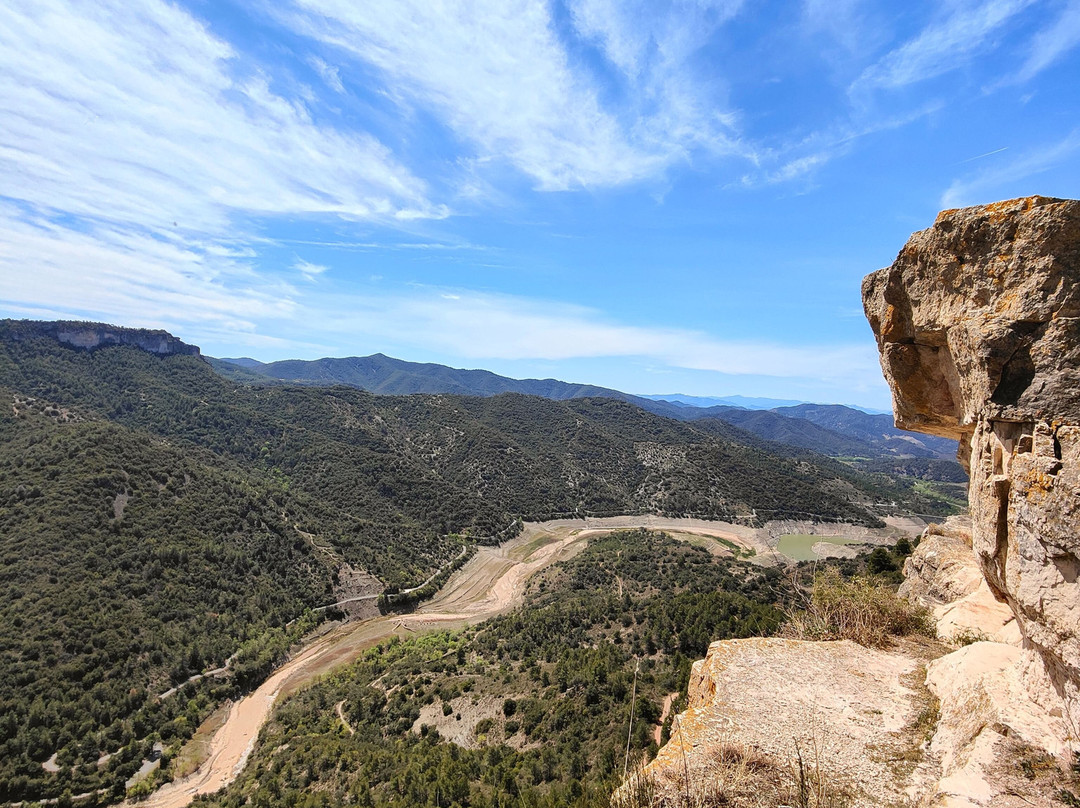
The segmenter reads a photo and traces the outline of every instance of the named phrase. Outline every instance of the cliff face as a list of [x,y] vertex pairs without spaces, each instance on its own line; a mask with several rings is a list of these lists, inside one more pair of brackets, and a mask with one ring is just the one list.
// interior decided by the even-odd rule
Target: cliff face
[[0,334],[15,341],[44,337],[53,339],[76,348],[91,350],[101,347],[119,345],[129,345],[157,355],[200,355],[200,347],[187,344],[163,330],[138,329],[118,327],[100,323],[69,321],[55,321],[49,322],[21,320],[0,320]]
[[942,213],[931,228],[913,235],[892,266],[867,276],[863,285],[864,306],[879,345],[883,370],[892,389],[898,426],[961,440],[959,459],[970,469],[971,546],[990,591],[1013,610],[1026,647],[1038,653],[1074,727],[1080,725],[1080,437],[1080,202],[1034,197]]
[[[1076,796],[1080,781],[1052,762],[1071,763],[1080,742],[1080,282],[1080,203],[1035,197],[940,214],[934,226],[913,236],[891,267],[867,276],[863,288],[866,312],[878,340],[884,374],[892,387],[898,426],[960,440],[960,460],[970,469],[971,516],[928,527],[907,564],[900,594],[931,609],[939,638],[961,647],[953,651],[927,640],[877,652],[844,642],[737,640],[714,644],[691,674],[688,710],[679,716],[670,743],[615,795],[618,805],[638,805],[651,782],[661,804],[687,804],[684,795],[722,793],[731,805],[832,804],[828,793],[805,789],[831,783],[851,805],[907,804],[937,808],[1019,808]],[[740,790],[730,779],[733,771],[753,784]]]

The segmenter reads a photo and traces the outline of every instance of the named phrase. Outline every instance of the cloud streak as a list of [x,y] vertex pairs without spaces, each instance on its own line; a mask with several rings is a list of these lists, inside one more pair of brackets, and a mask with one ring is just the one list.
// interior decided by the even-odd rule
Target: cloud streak
[[7,206],[0,206],[0,302],[6,309],[39,317],[106,320],[135,327],[164,327],[196,341],[214,335],[247,335],[247,339],[266,341],[257,334],[296,317],[296,291],[287,284],[260,278],[246,262],[212,245],[194,247],[108,228],[82,234],[41,219],[21,218]]
[[954,181],[942,196],[941,205],[946,209],[990,202],[1002,196],[1017,196],[1035,192],[1033,190],[1018,187],[1018,183],[1047,172],[1073,155],[1080,151],[1080,129],[1075,129],[1061,140],[1019,154],[1007,162]]
[[947,10],[936,20],[927,25],[919,34],[891,52],[864,72],[852,86],[851,93],[858,96],[874,90],[896,90],[943,75],[963,65],[981,50],[991,44],[991,36],[1036,0],[987,0],[983,2],[963,2],[943,4]]
[[241,64],[235,51],[182,9],[154,0],[99,4],[97,8],[63,0],[6,3],[0,11],[0,187],[5,195],[44,210],[155,230],[176,227],[200,233],[225,233],[237,215],[325,214],[358,219],[390,220],[445,215],[446,211],[428,200],[426,185],[393,159],[388,149],[366,133],[343,133],[314,122],[303,102],[276,94],[267,75]]
[[[598,41],[612,68],[628,81],[629,91],[612,109],[602,100],[598,80],[560,37],[548,3],[537,0],[432,3],[408,0],[388,4],[347,2],[343,0],[297,0],[288,24],[380,71],[394,91],[424,110],[433,111],[451,132],[480,151],[477,157],[505,161],[532,178],[542,191],[616,185],[659,176],[674,162],[686,159],[691,149],[703,146],[717,152],[734,152],[738,148],[724,116],[715,113],[716,99],[681,68],[693,45],[685,42],[695,30],[694,19],[661,14],[668,26],[659,40],[624,22],[618,7],[599,0],[580,0],[572,13],[580,35]],[[645,60],[645,43],[655,43],[656,59]],[[721,22],[724,12],[712,15]]]
[[411,295],[385,295],[351,298],[324,322],[328,331],[369,339],[377,343],[391,342],[429,351],[443,352],[473,360],[565,360],[589,358],[645,358],[673,367],[730,374],[795,378],[813,377],[847,382],[879,375],[879,369],[873,345],[808,345],[790,346],[752,341],[724,341],[687,329],[632,326],[614,322],[598,310],[558,301],[545,301],[457,289],[419,289]]
[[1040,31],[1032,40],[1029,55],[1015,79],[1019,82],[1027,82],[1057,61],[1066,53],[1080,45],[1080,0],[1072,0],[1066,4],[1062,13],[1054,23]]

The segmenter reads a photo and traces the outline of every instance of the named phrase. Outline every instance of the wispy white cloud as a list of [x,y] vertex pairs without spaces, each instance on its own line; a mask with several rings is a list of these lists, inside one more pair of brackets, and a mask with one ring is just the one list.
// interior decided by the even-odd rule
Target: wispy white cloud
[[632,89],[649,88],[647,98],[608,106],[594,77],[559,38],[549,4],[540,0],[432,3],[408,0],[388,4],[348,2],[344,0],[297,0],[290,25],[379,69],[399,96],[435,114],[459,138],[479,150],[478,157],[508,162],[534,179],[539,189],[552,190],[611,185],[655,177],[699,145],[728,152],[736,148],[710,89],[675,67],[688,48],[680,42],[693,31],[692,19],[671,15],[664,36],[656,44],[659,59],[646,65],[641,58],[641,30],[608,22],[601,30],[592,0],[583,0],[575,14],[587,36],[600,37],[606,57],[631,80]]
[[[854,386],[879,374],[873,345],[786,345],[749,341],[724,341],[687,329],[626,325],[595,309],[561,301],[542,300],[461,289],[418,286],[364,294],[333,287],[320,291],[322,285],[299,287],[258,274],[244,257],[113,229],[81,233],[0,205],[0,308],[36,317],[106,320],[132,326],[164,327],[192,342],[214,341],[304,352],[304,345],[347,344],[395,345],[473,360],[566,360],[590,358],[641,358],[673,367],[742,375],[827,379]],[[299,259],[293,266],[303,278],[317,278],[325,268]]]
[[1080,129],[1076,129],[1059,141],[1020,153],[1007,162],[996,165],[964,178],[955,180],[943,194],[941,204],[943,208],[953,208],[985,203],[998,199],[1038,192],[1038,189],[1019,187],[1017,183],[1045,173],[1080,151]]
[[154,229],[177,227],[200,233],[226,233],[234,215],[327,214],[359,219],[383,219],[445,215],[445,210],[429,201],[426,187],[371,136],[315,124],[303,102],[274,93],[270,79],[239,58],[235,51],[182,9],[158,0],[105,1],[93,5],[63,0],[18,1],[0,6],[0,188],[5,196],[56,212]]
[[865,70],[852,86],[850,91],[855,97],[877,90],[895,90],[945,74],[965,64],[976,54],[992,43],[992,35],[1036,0],[961,0],[943,4],[938,16],[917,35]]
[[293,317],[296,311],[296,290],[288,284],[258,276],[247,261],[224,250],[202,247],[104,226],[81,232],[23,212],[8,204],[0,204],[0,304],[11,310],[47,312],[54,317],[104,319],[131,326],[164,327],[195,336],[208,333],[253,334]]
[[867,0],[803,0],[801,25],[805,34],[814,36],[823,34],[842,48],[843,53],[837,54],[835,48],[826,49],[823,55],[830,60],[839,57],[861,56],[878,48],[885,34],[884,26],[877,22],[868,21],[874,12]]
[[833,147],[794,158],[776,168],[756,173],[749,173],[742,176],[741,184],[746,187],[755,187],[785,183],[806,177],[836,157],[843,148],[843,143],[838,143]]
[[428,351],[440,351],[473,360],[567,360],[589,358],[646,358],[673,367],[744,375],[852,380],[880,375],[874,345],[785,345],[751,341],[725,341],[686,329],[632,326],[612,321],[598,310],[559,301],[547,301],[453,289],[416,289],[412,294],[349,298],[338,302],[338,316],[323,317],[326,330],[373,339],[376,344],[396,343]]
[[331,89],[340,94],[345,94],[345,89],[341,79],[339,69],[330,65],[320,57],[313,56],[308,59],[309,63]]
[[762,150],[762,158],[752,171],[745,173],[736,184],[749,188],[812,180],[818,170],[849,152],[861,138],[877,133],[900,128],[934,113],[942,107],[942,101],[932,101],[908,111],[889,116],[857,117],[843,120],[835,125],[815,132],[800,141],[789,143],[768,151]]
[[315,264],[302,259],[297,259],[293,265],[293,269],[298,272],[309,282],[315,281],[317,278],[328,270],[328,266]]
[[1058,18],[1050,25],[1042,30],[1032,39],[1028,57],[1016,77],[1017,82],[1026,82],[1057,61],[1065,54],[1080,44],[1080,0],[1070,0]]
[[576,0],[570,5],[575,28],[580,36],[597,43],[608,63],[617,70],[624,85],[621,97],[622,105],[631,111],[633,124],[644,145],[678,154],[694,145],[716,153],[742,153],[748,148],[737,139],[738,112],[726,105],[723,78],[714,74],[707,80],[693,69],[694,58],[721,26],[741,13],[745,0],[734,0],[645,2],[641,0]]

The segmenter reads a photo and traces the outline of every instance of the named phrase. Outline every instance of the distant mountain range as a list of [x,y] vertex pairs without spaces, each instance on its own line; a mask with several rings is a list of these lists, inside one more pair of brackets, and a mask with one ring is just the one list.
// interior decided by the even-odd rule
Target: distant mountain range
[[610,389],[591,385],[575,384],[549,379],[516,380],[484,370],[463,370],[433,363],[414,363],[379,354],[364,357],[326,358],[315,360],[285,360],[265,364],[250,358],[211,360],[218,370],[225,370],[217,363],[224,362],[239,366],[244,370],[281,381],[318,386],[340,384],[358,388],[380,395],[405,395],[422,393],[490,396],[510,392],[534,395],[554,400],[565,400],[587,397],[615,398],[629,400],[635,397]]
[[797,400],[777,399],[757,397],[747,397],[739,395],[724,397],[703,397],[676,393],[674,394],[658,394],[642,395],[641,397],[656,401],[665,401],[677,404],[695,407],[732,406],[748,409],[770,409],[783,406],[795,406],[806,402]]
[[634,404],[647,411],[685,422],[715,417],[765,439],[836,457],[871,459],[894,458],[918,458],[928,460],[952,460],[957,453],[955,441],[896,430],[891,415],[870,413],[843,405],[821,405],[794,401],[736,396],[717,398],[688,396],[681,394],[638,396],[594,385],[568,383],[553,379],[514,379],[483,370],[465,370],[432,363],[416,363],[376,354],[364,357],[326,358],[315,360],[285,360],[266,363],[250,358],[208,359],[220,374],[240,383],[283,383],[318,386],[345,385],[381,395],[440,394],[491,396],[506,393],[521,393],[560,401],[589,397],[612,398]]

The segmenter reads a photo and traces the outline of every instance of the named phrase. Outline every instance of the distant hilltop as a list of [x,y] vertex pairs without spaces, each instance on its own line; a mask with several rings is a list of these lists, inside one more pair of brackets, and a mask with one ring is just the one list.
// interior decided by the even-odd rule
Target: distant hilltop
[[200,355],[200,348],[186,343],[163,330],[129,328],[100,323],[73,321],[43,321],[0,319],[0,338],[18,341],[36,338],[50,338],[79,349],[92,350],[106,346],[124,345],[133,346],[157,355]]

